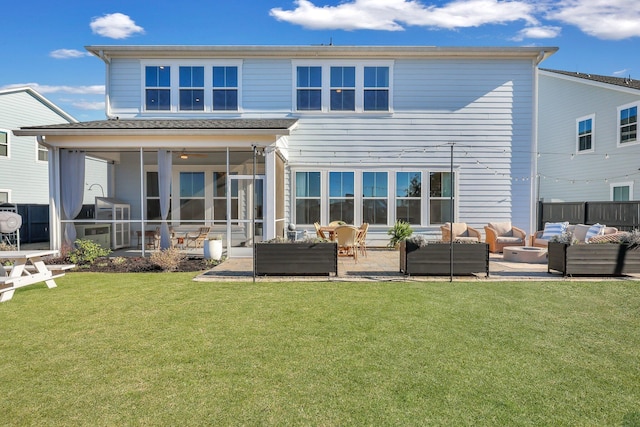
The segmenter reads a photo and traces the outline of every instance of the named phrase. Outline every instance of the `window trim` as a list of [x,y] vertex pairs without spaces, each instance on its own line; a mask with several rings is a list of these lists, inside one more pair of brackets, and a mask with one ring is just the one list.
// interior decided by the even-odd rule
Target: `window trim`
[[6,193],[7,195],[7,203],[12,203],[12,199],[11,195],[12,191],[13,190],[9,189],[0,188],[0,193]]
[[[201,115],[205,114],[228,115],[236,115],[243,112],[242,101],[243,61],[235,59],[229,60],[186,60],[182,61],[176,60],[145,60],[140,63],[140,78],[141,95],[140,112],[144,115],[170,114],[175,115]],[[148,110],[146,107],[146,91],[145,72],[147,66],[166,66],[171,67],[170,84],[170,108],[167,110]],[[238,87],[237,86],[238,108],[235,110],[217,110],[213,109],[213,66],[236,67],[237,71]],[[204,110],[181,110],[179,100],[180,92],[179,67],[204,67]]]
[[[595,150],[595,136],[596,126],[595,113],[575,119],[576,120],[576,154],[593,153]],[[580,132],[579,128],[581,122],[588,121],[586,120],[591,120],[591,130],[590,134],[591,138],[591,147],[588,149],[580,150]]]
[[[363,172],[387,172],[387,225],[371,224],[372,227],[382,228],[389,227],[396,222],[396,206],[397,172],[421,172],[421,194],[420,201],[421,211],[419,224],[411,224],[417,227],[435,227],[442,224],[430,222],[430,187],[430,182],[425,182],[425,176],[428,180],[431,173],[449,173],[451,169],[439,168],[426,168],[420,165],[387,168],[383,167],[364,167],[360,168],[338,167],[333,168],[325,167],[308,167],[292,168],[290,175],[290,185],[291,189],[290,210],[291,218],[297,218],[296,205],[296,173],[301,172],[315,172],[320,173],[320,216],[319,223],[326,224],[331,220],[330,215],[329,176],[330,172],[354,172],[354,222],[363,221],[363,202],[365,198],[363,194]],[[458,202],[460,172],[457,168],[453,170],[454,178],[454,217],[457,217],[459,207]],[[304,227],[310,227],[314,224],[295,224]]]
[[10,159],[11,157],[11,147],[12,143],[11,142],[12,137],[12,133],[9,129],[0,128],[0,132],[5,133],[7,136],[7,143],[6,141],[7,152],[6,156],[2,155],[0,155],[0,159]]
[[[302,115],[317,114],[321,113],[324,114],[328,113],[338,115],[346,115],[354,113],[372,115],[388,115],[394,113],[393,104],[394,68],[395,62],[392,60],[373,60],[351,61],[345,60],[329,61],[307,60],[294,60],[292,63],[292,95],[291,99],[293,112]],[[364,67],[387,67],[389,71],[389,85],[388,89],[389,103],[387,110],[364,110]],[[331,95],[331,67],[355,67],[355,110],[332,110],[330,97]],[[321,108],[318,110],[302,110],[298,109],[297,100],[297,68],[301,66],[304,67],[321,67]]]
[[[617,147],[624,147],[636,145],[640,143],[640,139],[638,136],[638,126],[639,122],[638,117],[638,110],[640,110],[640,102],[633,102],[623,105],[622,105],[617,108],[616,123],[616,141]],[[636,136],[635,140],[627,142],[621,143],[621,129],[620,116],[622,111],[636,106]]]
[[610,200],[614,202],[614,188],[623,187],[628,187],[629,189],[629,201],[630,201],[634,200],[633,193],[633,186],[634,182],[632,181],[628,181],[626,182],[622,182],[610,183]]

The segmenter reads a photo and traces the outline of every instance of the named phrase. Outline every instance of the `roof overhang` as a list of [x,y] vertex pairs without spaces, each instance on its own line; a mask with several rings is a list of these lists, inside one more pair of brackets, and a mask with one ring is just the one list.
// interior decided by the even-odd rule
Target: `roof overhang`
[[92,45],[84,47],[89,52],[107,62],[114,58],[134,58],[138,59],[159,58],[261,58],[304,59],[327,58],[338,59],[342,58],[351,59],[400,59],[423,58],[509,58],[516,59],[530,58],[540,62],[557,51],[558,47],[447,47],[425,46],[343,46],[329,45],[307,46],[238,46],[150,45],[146,46],[138,45],[121,46],[105,45]]

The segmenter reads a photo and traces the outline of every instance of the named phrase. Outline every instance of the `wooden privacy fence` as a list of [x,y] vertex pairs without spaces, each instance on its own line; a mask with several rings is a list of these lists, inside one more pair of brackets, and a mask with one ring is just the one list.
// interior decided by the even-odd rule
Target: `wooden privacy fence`
[[567,221],[571,224],[593,224],[598,223],[617,228],[623,231],[629,231],[640,228],[640,202],[636,201],[606,201],[602,202],[539,202],[538,211],[538,230],[543,230],[545,222],[552,222]]

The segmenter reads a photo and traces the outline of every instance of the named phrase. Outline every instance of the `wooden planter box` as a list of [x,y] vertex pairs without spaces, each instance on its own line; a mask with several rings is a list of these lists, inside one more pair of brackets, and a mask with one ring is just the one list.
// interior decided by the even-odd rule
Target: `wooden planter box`
[[640,247],[614,243],[568,245],[564,243],[548,242],[548,273],[552,270],[560,272],[564,275],[584,275],[615,276],[634,273],[640,273]]
[[337,276],[337,257],[338,251],[336,243],[308,243],[299,242],[295,243],[258,243],[254,245],[254,275],[296,276],[321,275],[328,276],[332,273]]
[[[403,241],[400,246],[400,271],[407,275],[422,275],[445,276],[451,275],[450,243],[431,243],[423,247],[407,241]],[[483,271],[489,277],[489,245],[485,243],[469,244],[453,243],[453,275],[472,275]]]

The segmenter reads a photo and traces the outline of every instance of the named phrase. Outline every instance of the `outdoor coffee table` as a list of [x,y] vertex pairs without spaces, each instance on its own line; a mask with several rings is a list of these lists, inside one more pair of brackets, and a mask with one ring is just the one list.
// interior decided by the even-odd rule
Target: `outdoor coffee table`
[[547,263],[547,249],[545,248],[528,246],[508,246],[503,248],[503,257],[504,261],[531,263]]

